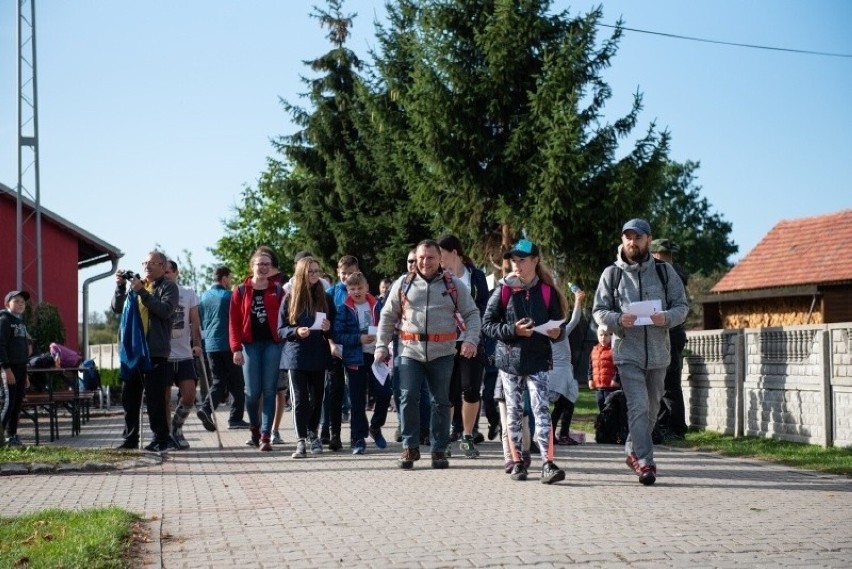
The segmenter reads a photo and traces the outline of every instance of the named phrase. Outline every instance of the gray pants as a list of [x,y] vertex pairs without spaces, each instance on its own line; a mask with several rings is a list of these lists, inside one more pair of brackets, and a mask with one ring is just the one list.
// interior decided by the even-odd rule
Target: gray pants
[[626,454],[636,453],[640,466],[654,465],[652,434],[664,389],[664,383],[666,368],[650,369],[646,370],[636,365],[630,364],[619,364],[618,368],[622,386],[627,401],[628,415],[628,420],[630,432],[625,445]]

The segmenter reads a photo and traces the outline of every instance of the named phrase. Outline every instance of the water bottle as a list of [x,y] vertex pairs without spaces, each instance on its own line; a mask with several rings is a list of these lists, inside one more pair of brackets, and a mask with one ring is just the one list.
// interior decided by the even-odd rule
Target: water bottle
[[568,284],[570,290],[572,294],[576,294],[582,290],[577,284],[573,282],[569,282]]

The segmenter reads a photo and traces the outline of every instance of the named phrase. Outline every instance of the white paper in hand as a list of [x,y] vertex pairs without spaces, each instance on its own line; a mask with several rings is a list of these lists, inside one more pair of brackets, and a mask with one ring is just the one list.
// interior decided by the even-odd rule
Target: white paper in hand
[[378,360],[374,360],[371,368],[373,373],[380,384],[383,385],[385,384],[389,374],[389,369],[388,365],[384,362]]
[[658,298],[653,300],[634,302],[630,304],[629,312],[637,316],[634,326],[641,326],[654,325],[650,317],[650,316],[661,311],[661,302]]
[[311,330],[321,330],[323,321],[326,319],[326,313],[322,312],[317,312],[316,317],[314,323],[310,327]]
[[564,320],[551,320],[546,323],[540,325],[533,328],[534,332],[537,332],[543,334],[547,334],[547,332],[555,328],[557,328],[564,323]]

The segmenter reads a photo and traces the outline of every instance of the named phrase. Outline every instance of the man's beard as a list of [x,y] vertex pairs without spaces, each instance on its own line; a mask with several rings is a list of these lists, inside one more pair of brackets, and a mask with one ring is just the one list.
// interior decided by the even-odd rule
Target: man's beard
[[632,263],[641,263],[647,258],[648,254],[648,246],[642,247],[634,245],[625,245],[624,248],[626,258]]

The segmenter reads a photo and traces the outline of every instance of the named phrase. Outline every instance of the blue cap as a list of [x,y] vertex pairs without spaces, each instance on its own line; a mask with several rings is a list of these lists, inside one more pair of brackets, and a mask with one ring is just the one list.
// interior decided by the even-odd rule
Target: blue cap
[[641,235],[651,235],[651,228],[649,223],[645,220],[637,218],[635,218],[625,223],[622,229],[622,234],[629,230],[633,230]]
[[513,256],[521,257],[534,256],[540,256],[539,248],[533,242],[523,239],[514,244],[511,250],[504,253],[502,258],[507,259]]

